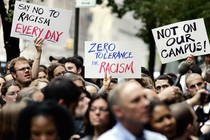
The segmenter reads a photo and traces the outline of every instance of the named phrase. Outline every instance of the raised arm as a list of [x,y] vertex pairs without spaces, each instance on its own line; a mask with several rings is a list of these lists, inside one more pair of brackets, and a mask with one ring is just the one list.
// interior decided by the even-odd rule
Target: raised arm
[[34,40],[34,44],[36,49],[36,53],[32,67],[32,79],[37,79],[38,75],[39,68],[40,62],[42,51],[42,46],[44,39],[38,37]]
[[111,78],[113,78],[111,76],[107,76],[107,74],[106,72],[103,80],[103,84],[98,93],[100,94],[105,92],[109,87],[111,82]]

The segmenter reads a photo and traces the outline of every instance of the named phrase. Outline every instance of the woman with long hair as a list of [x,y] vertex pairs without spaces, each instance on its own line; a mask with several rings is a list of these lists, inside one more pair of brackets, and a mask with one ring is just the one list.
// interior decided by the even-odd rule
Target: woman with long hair
[[85,132],[86,136],[81,140],[95,140],[102,134],[113,127],[115,123],[115,121],[114,117],[111,112],[108,106],[107,98],[107,94],[97,94],[99,95],[94,95],[89,103],[89,106],[85,116]]

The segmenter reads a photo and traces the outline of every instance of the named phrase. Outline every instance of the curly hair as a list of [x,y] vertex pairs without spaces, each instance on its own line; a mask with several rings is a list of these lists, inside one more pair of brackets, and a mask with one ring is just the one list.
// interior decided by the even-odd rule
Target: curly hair
[[66,109],[58,105],[54,102],[50,101],[46,101],[42,102],[36,102],[27,106],[25,109],[23,109],[18,118],[17,123],[17,131],[16,140],[29,140],[31,136],[30,137],[31,123],[33,118],[39,116],[50,117],[53,119],[52,123],[54,123],[56,127],[57,131],[57,137],[61,140],[69,140],[69,139],[73,133],[74,130],[72,126],[73,126],[73,123],[72,118],[69,113]]

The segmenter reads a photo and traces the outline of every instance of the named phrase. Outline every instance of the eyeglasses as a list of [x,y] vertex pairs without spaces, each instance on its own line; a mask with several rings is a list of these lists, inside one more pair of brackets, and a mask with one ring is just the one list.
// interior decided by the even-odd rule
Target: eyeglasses
[[15,70],[18,71],[26,71],[26,69],[29,70],[31,70],[31,67],[25,67]]
[[199,82],[195,84],[189,86],[190,89],[195,89],[197,87],[195,86],[201,87],[203,84],[203,82]]
[[107,112],[108,110],[108,108],[104,107],[98,107],[100,108],[95,107],[91,107],[90,110],[92,112],[96,112],[94,111],[99,110],[101,112]]

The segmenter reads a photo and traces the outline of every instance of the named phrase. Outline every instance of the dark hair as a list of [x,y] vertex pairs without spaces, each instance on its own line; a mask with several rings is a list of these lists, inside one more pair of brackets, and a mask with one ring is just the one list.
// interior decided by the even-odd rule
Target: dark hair
[[[77,103],[82,92],[81,92],[80,88],[76,86],[73,82],[67,79],[59,77],[60,78],[56,78],[51,81],[50,82],[47,87],[42,90],[43,92],[44,90],[44,99],[47,100],[53,100],[57,102],[61,99],[63,99],[65,105],[68,107],[73,104],[74,102],[76,106],[77,104]],[[71,113],[74,115],[74,112]],[[73,112],[73,109],[72,110]]]
[[[163,106],[167,108],[169,110],[170,110],[169,106],[163,102],[159,101],[151,101],[150,104],[150,112],[152,113],[155,108],[155,107],[159,106]],[[146,126],[147,129],[154,131],[156,130],[153,130],[153,129],[150,124],[149,122]]]
[[7,92],[9,87],[12,86],[17,86],[21,89],[20,85],[19,85],[13,80],[9,80],[11,81],[6,81],[3,83],[1,91],[2,95],[4,95],[5,96]]
[[64,68],[66,67],[62,64],[58,63],[55,63],[51,64],[48,68],[48,73],[47,71],[48,75],[48,80],[51,81],[54,77],[54,70],[59,66],[63,66]]
[[172,86],[174,84],[172,78],[168,75],[164,74],[159,76],[155,79],[154,83],[158,80],[168,80],[168,83]]
[[177,103],[175,104],[174,104],[170,106],[172,113],[176,120],[177,128],[176,137],[178,137],[182,136],[186,129],[188,125],[189,124],[193,124],[193,117],[192,110],[190,110],[190,106],[188,104],[184,103]]
[[63,76],[61,77],[63,77],[70,80],[74,82],[74,81],[79,80],[81,80],[84,86],[85,86],[85,82],[82,76],[79,75],[73,72],[69,71],[68,71],[66,72],[65,72]]
[[[104,99],[102,100],[106,101],[106,102],[108,106],[107,96],[109,96],[105,93],[101,94],[97,94],[93,95],[89,103],[89,105],[85,115],[85,134],[88,135],[93,135],[94,131],[94,127],[91,125],[89,115],[90,109],[92,105],[95,101],[99,99]],[[116,122],[115,118],[110,109],[111,108],[108,108],[110,123],[109,121],[109,125],[107,129],[107,130],[112,128],[115,124]]]
[[80,60],[83,65],[84,60],[82,56],[76,55],[73,56]]
[[75,56],[71,57],[68,57],[65,61],[65,63],[69,63],[68,62],[75,64],[75,65],[78,71],[79,68],[81,68],[81,73],[80,73],[83,78],[84,76],[84,70],[85,66],[84,68],[83,63],[80,59],[82,59],[77,57],[79,56]]
[[42,71],[47,74],[48,68],[44,65],[40,65],[39,68],[39,72]]
[[82,91],[85,95],[86,94],[87,97],[90,98],[90,94],[85,88],[86,84],[85,86],[85,82],[83,78],[81,78],[83,77],[73,72],[69,71],[67,71],[67,73],[66,71],[62,77],[63,78],[67,79],[73,82],[76,82],[74,81],[78,80],[82,81],[83,87],[78,87],[81,89],[81,93]]
[[18,118],[17,123],[17,131],[16,140],[29,140],[30,138],[31,120],[32,122],[33,117],[39,116],[52,117],[54,121],[57,130],[57,134],[60,140],[69,140],[69,139],[73,133],[73,127],[72,129],[73,123],[72,119],[68,111],[55,103],[51,101],[45,102],[47,101],[44,102],[39,102],[33,103],[28,106],[24,109],[22,110]]
[[170,110],[169,106],[163,102],[159,101],[151,101],[150,104],[150,111],[153,111],[154,110],[156,106],[164,106]]
[[144,67],[141,67],[141,73],[143,73],[150,77],[151,77],[151,75],[149,71],[149,70]]
[[191,65],[190,68],[191,72],[192,70],[192,73],[197,73],[201,75],[202,71],[200,67],[194,64],[195,65]]
[[70,62],[74,64],[75,64],[76,68],[79,69],[79,68],[83,69],[83,64],[82,63],[77,57],[73,56],[74,57],[68,57],[65,61],[65,63]]

